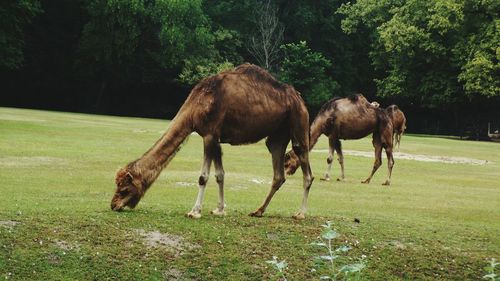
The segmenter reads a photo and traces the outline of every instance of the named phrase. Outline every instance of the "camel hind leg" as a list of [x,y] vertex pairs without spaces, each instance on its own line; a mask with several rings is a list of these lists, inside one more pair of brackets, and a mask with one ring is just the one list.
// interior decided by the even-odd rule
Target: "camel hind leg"
[[388,163],[388,176],[387,180],[382,184],[384,185],[390,185],[392,170],[395,162],[393,156],[393,144],[392,139],[393,141],[392,135],[389,131],[385,131],[382,138],[383,145],[385,149]]
[[275,137],[270,136],[266,141],[266,145],[268,149],[272,156],[272,160],[273,168],[274,173],[273,180],[270,191],[262,205],[255,211],[249,214],[250,216],[257,217],[262,217],[267,207],[272,199],[274,195],[279,189],[285,181],[284,166],[284,160],[286,148],[289,141],[287,136],[286,140]]
[[372,142],[375,149],[375,160],[372,171],[370,175],[366,180],[362,181],[362,183],[366,183],[366,184],[370,183],[371,180],[373,176],[380,166],[381,166],[382,162],[381,157],[382,159],[382,144],[380,140],[380,138],[378,134],[374,133]]
[[291,122],[292,126],[292,146],[293,150],[299,159],[301,168],[303,173],[303,198],[300,210],[293,216],[296,219],[305,219],[305,215],[307,210],[307,204],[309,192],[311,186],[314,179],[312,173],[310,166],[308,155],[309,149],[309,123],[308,116],[307,112],[302,114],[298,113],[293,115]]
[[215,176],[219,189],[219,200],[217,208],[210,212],[214,215],[225,215],[225,210],[224,212],[225,207],[224,194],[224,171],[222,161],[222,151],[219,143],[216,143],[216,149],[214,154],[214,158],[213,160],[215,168]]

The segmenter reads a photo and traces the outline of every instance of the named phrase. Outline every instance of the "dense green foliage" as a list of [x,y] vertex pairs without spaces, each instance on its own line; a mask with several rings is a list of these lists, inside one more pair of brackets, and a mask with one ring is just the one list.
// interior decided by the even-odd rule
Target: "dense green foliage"
[[318,108],[325,102],[331,98],[331,94],[335,92],[336,84],[328,75],[327,71],[331,66],[331,62],[320,53],[313,51],[307,46],[305,40],[297,44],[293,43],[287,44],[282,46],[285,56],[279,74],[279,78],[283,81],[294,85],[302,94],[306,103],[310,106]]
[[31,21],[35,16],[41,12],[40,3],[35,0],[24,0],[14,1],[9,0],[0,2],[0,68],[17,69],[21,67],[23,63],[24,57],[23,49],[24,45],[24,29]]
[[461,102],[479,96],[500,96],[500,68],[499,64],[500,54],[500,21],[498,17],[500,6],[499,1],[467,1],[442,0],[422,1],[418,0],[398,1],[389,0],[381,1],[360,0],[352,4],[348,3],[342,6],[338,12],[346,17],[341,24],[347,33],[354,33],[360,25],[371,30],[371,55],[374,67],[381,72],[381,77],[376,80],[378,92],[381,96],[402,95],[407,96],[428,106],[437,106],[449,103]]
[[330,97],[361,93],[384,104],[394,102],[419,114],[426,113],[425,118],[440,119],[455,131],[472,120],[478,120],[478,112],[487,120],[496,119],[495,108],[500,106],[500,35],[499,2],[491,0],[383,0],[379,1],[365,0],[354,1],[340,0],[311,1],[269,0],[182,0],[178,1],[156,0],[117,1],[113,0],[7,0],[0,4],[0,60],[6,105],[36,106],[108,113],[172,116],[193,85],[206,76],[246,61],[266,67],[281,79],[295,86],[302,92],[310,109],[316,108]]

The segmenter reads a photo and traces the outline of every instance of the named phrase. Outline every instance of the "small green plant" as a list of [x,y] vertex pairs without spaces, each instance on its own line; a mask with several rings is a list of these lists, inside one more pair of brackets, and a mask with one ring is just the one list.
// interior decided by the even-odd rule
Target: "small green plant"
[[337,280],[338,276],[343,274],[343,280],[360,280],[361,276],[361,272],[366,266],[363,255],[358,263],[348,264],[341,266],[338,261],[342,254],[347,252],[352,248],[347,245],[341,245],[336,248],[333,244],[334,240],[340,236],[333,228],[331,222],[327,221],[322,227],[324,228],[318,241],[311,243],[312,245],[321,247],[326,249],[327,253],[324,255],[315,256],[316,266],[328,268],[329,274],[320,276],[320,280]]
[[489,261],[490,264],[486,267],[484,268],[486,271],[488,273],[481,278],[486,279],[493,281],[498,281],[500,280],[500,276],[495,273],[495,270],[496,266],[500,264],[500,263],[496,262],[496,260],[497,259],[493,258]]
[[277,257],[275,256],[274,255],[272,260],[265,261],[268,263],[272,265],[275,270],[276,268],[277,272],[275,276],[276,277],[278,281],[287,281],[286,277],[284,273],[284,272],[288,265],[285,260],[279,261]]

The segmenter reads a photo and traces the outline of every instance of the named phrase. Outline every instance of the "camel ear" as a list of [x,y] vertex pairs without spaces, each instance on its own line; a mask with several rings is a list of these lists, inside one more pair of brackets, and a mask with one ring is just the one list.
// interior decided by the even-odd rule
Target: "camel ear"
[[122,170],[118,171],[115,181],[116,185],[120,186],[127,185],[132,183],[133,177],[131,173],[125,169],[120,169]]

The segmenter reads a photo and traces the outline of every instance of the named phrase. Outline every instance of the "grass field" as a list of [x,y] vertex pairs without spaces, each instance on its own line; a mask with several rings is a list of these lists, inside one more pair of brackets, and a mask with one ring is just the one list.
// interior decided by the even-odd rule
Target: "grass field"
[[[119,213],[110,211],[110,202],[114,189],[114,175],[120,167],[140,156],[157,140],[168,126],[168,121],[0,108],[0,277],[12,280],[276,280],[275,271],[265,262],[275,256],[289,263],[285,273],[288,280],[319,280],[323,270],[311,271],[318,248],[310,245],[320,234],[322,224],[329,219],[341,235],[339,242],[353,246],[341,263],[351,263],[366,254],[366,266],[362,275],[362,280],[481,280],[489,258],[500,258],[500,143],[463,141],[429,136],[405,135],[402,140],[401,152],[412,154],[463,157],[490,161],[486,165],[450,164],[396,159],[391,187],[380,186],[386,176],[386,161],[368,186],[361,184],[371,170],[373,158],[345,156],[346,182],[324,182],[319,180],[326,167],[326,152],[312,152],[310,158],[315,178],[310,195],[308,215],[306,221],[295,221],[291,217],[299,208],[302,197],[302,177],[300,173],[289,177],[272,201],[264,218],[253,218],[246,215],[258,207],[268,192],[272,175],[271,158],[263,142],[251,145],[235,147],[223,144],[227,209],[226,217],[214,217],[208,213],[217,205],[217,189],[212,170],[204,202],[203,218],[196,220],[185,218],[184,214],[192,208],[197,192],[197,183],[202,157],[202,144],[200,136],[192,136],[134,210]],[[357,141],[344,141],[343,146],[345,150],[372,151],[371,140],[367,138]],[[326,138],[322,137],[316,148],[320,151],[327,148]],[[334,162],[334,177],[339,176],[338,163]]]

